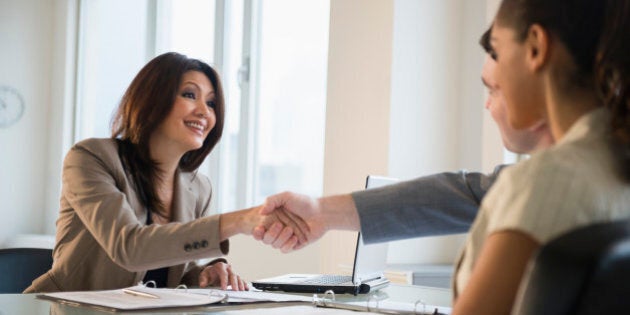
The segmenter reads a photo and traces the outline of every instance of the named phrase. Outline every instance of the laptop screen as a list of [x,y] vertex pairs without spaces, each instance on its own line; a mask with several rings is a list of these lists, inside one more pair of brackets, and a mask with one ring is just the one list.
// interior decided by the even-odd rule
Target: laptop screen
[[[253,286],[258,289],[275,291],[280,290],[290,292],[302,292],[323,293],[332,289],[335,293],[347,293],[354,294],[367,293],[373,290],[377,290],[389,284],[389,280],[383,277],[383,273],[386,267],[388,242],[366,245],[363,242],[361,234],[358,233],[353,267],[352,276],[342,275],[300,274],[286,274],[281,276],[264,279],[252,282]],[[366,189],[382,186],[394,183],[396,180],[388,178],[368,176],[366,183]]]
[[[388,246],[387,242],[364,245],[360,231],[358,234],[355,255],[352,279],[353,283],[358,284],[382,276],[383,271],[386,269],[386,263]],[[397,179],[369,175],[366,180],[366,189],[379,187],[395,183]]]

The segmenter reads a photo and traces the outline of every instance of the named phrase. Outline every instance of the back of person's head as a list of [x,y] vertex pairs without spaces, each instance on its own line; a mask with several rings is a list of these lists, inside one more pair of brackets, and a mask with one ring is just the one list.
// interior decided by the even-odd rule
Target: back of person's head
[[149,140],[151,135],[171,112],[183,75],[188,71],[199,71],[206,75],[214,88],[216,124],[204,141],[201,148],[187,153],[183,156],[180,162],[180,168],[185,171],[196,170],[220,139],[223,131],[225,106],[222,86],[218,75],[214,69],[204,62],[173,52],[168,52],[156,57],[143,67],[133,80],[124,95],[119,105],[117,112],[112,121],[112,137],[131,143],[144,161],[149,162]]
[[512,28],[515,32],[517,41],[524,41],[531,26],[537,24],[544,28],[550,36],[550,40],[562,43],[572,58],[572,65],[563,69],[557,76],[559,85],[569,90],[576,89],[590,89],[599,95],[603,104],[610,110],[612,118],[612,131],[615,142],[618,146],[621,159],[622,172],[625,179],[630,180],[630,97],[629,93],[630,75],[630,1],[624,0],[502,0],[495,22],[499,26]]

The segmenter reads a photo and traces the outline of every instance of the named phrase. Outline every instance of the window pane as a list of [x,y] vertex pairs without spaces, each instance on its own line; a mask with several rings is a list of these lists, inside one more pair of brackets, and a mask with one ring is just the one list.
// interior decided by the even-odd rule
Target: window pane
[[199,0],[171,0],[162,2],[162,7],[159,8],[160,27],[156,35],[160,53],[170,51],[178,52],[187,55],[188,57],[200,59],[211,64],[214,56],[215,3],[215,1]]
[[322,190],[327,61],[329,18],[329,1],[309,0],[278,0],[274,1],[261,1],[260,46],[257,100],[258,111],[255,173],[256,177],[254,203],[262,202],[266,196],[288,189],[312,195],[320,195]]
[[81,1],[82,6],[79,44],[78,87],[76,127],[75,141],[90,137],[109,137],[111,118],[125,90],[135,75],[146,62],[147,52],[147,3],[143,1],[105,0]]
[[237,199],[244,199],[237,197],[237,183],[239,163],[239,140],[241,136],[240,127],[241,92],[238,75],[241,66],[243,46],[243,15],[244,5],[243,0],[225,1],[225,18],[223,68],[221,72],[226,101],[226,119],[219,152],[219,174],[212,179],[214,183],[220,183],[220,189],[215,189],[214,193],[217,198],[217,210],[222,211],[233,210],[237,208]]

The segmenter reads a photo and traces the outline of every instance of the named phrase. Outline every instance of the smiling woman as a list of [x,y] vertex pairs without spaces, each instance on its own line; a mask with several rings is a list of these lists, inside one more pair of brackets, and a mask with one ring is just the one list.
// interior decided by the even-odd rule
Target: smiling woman
[[[237,290],[247,289],[247,283],[234,273],[225,259],[215,259],[202,266],[197,265],[196,259],[226,255],[229,250],[228,238],[239,233],[248,234],[260,223],[269,227],[280,220],[281,215],[261,216],[255,208],[210,217],[211,184],[207,177],[195,171],[221,138],[224,116],[223,92],[217,72],[204,62],[176,53],[165,53],[153,59],[138,73],[125,93],[113,121],[112,137],[108,139],[87,139],[76,144],[66,156],[64,163],[60,213],[57,225],[57,241],[53,254],[55,262],[52,269],[34,281],[25,292],[38,292],[111,289],[131,286],[141,281],[155,281],[158,287],[175,287],[180,284],[205,286],[214,285]],[[289,235],[295,244],[297,236]]]
[[198,149],[202,147],[203,141],[214,127],[217,121],[217,117],[215,111],[216,106],[213,86],[208,79],[202,72],[191,70],[183,74],[181,83],[173,105],[173,109],[156,131],[151,138],[152,147],[157,147],[157,144],[164,142],[173,144],[172,148],[168,148],[162,152],[152,152],[155,154],[176,154],[181,151],[185,152]]

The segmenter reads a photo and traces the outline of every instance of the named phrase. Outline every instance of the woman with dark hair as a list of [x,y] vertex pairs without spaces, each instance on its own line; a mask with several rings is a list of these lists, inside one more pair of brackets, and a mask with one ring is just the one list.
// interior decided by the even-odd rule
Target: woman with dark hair
[[[218,215],[210,215],[211,185],[209,179],[195,171],[221,138],[224,121],[224,98],[219,76],[211,67],[200,61],[175,53],[166,53],[151,60],[136,76],[124,95],[113,121],[112,139],[88,139],[75,144],[64,159],[60,214],[58,222],[53,268],[34,281],[25,292],[46,292],[115,289],[134,285],[140,282],[155,281],[158,287],[174,287],[180,284],[204,287],[210,285],[241,290],[247,289],[247,284],[233,272],[225,259],[218,258],[203,266],[195,264],[196,259],[222,256],[229,252],[229,237],[239,233],[250,234],[254,227],[261,224],[269,227],[283,218],[283,213],[273,216],[261,216],[255,208]],[[292,234],[282,236],[295,245],[298,237]]]
[[495,80],[506,100],[508,119],[513,128],[524,129],[544,118],[548,123],[555,143],[551,148],[535,154],[529,159],[503,171],[485,198],[469,234],[464,251],[457,265],[455,277],[455,302],[453,314],[509,314],[520,284],[527,283],[526,264],[540,245],[572,229],[594,223],[630,218],[630,1],[613,0],[503,0],[493,25],[490,42],[493,56],[496,61]]

